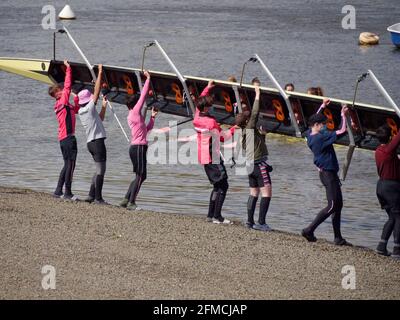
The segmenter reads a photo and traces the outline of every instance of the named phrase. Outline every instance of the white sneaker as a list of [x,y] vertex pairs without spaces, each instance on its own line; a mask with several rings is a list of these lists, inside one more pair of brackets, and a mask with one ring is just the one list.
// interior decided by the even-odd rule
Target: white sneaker
[[261,224],[255,224],[253,227],[253,229],[261,231],[266,231],[264,232],[271,231],[272,231],[272,227],[271,229],[267,224],[259,225]]
[[80,200],[77,196],[73,195],[71,196],[67,196],[63,195],[61,198],[64,200],[75,202],[80,201]]
[[225,218],[224,217],[223,221],[221,221],[217,219],[214,218],[213,221],[213,223],[218,224],[233,224],[233,222]]

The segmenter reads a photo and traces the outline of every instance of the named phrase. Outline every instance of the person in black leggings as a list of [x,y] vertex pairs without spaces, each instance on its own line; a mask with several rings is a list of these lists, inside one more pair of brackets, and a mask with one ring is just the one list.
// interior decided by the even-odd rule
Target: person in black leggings
[[[71,105],[69,101],[71,93],[72,83],[72,70],[67,60],[65,60],[64,63],[66,70],[64,85],[58,84],[49,87],[48,92],[51,97],[55,99],[54,111],[58,121],[58,138],[64,162],[64,165],[60,173],[56,189],[53,194],[54,197],[75,201],[79,199],[72,193],[72,181],[78,152],[77,143],[75,136],[75,132],[76,114],[80,107]],[[63,193],[63,188],[65,185],[65,193]]]
[[376,133],[378,139],[381,144],[375,151],[375,158],[379,179],[377,183],[376,193],[382,209],[385,209],[388,215],[388,220],[385,224],[382,231],[381,239],[377,247],[377,253],[387,256],[391,254],[387,251],[387,244],[392,232],[394,239],[394,245],[392,257],[396,259],[400,259],[400,160],[397,154],[397,150],[400,145],[400,131],[392,139],[392,130],[386,125],[379,127]]
[[326,190],[328,205],[319,212],[312,223],[306,228],[302,230],[302,236],[312,243],[318,240],[314,235],[315,229],[331,215],[334,234],[334,243],[337,245],[351,245],[342,237],[340,228],[341,220],[341,212],[343,205],[343,199],[341,189],[341,183],[338,176],[339,167],[335,151],[332,144],[336,141],[337,136],[346,132],[346,120],[347,106],[342,106],[342,125],[340,130],[323,132],[322,129],[327,119],[322,113],[318,113],[311,116],[309,120],[309,125],[311,129],[307,132],[307,143],[314,155],[314,164],[318,167],[320,179]]
[[140,94],[135,94],[129,97],[127,101],[127,107],[129,111],[127,119],[131,132],[131,145],[129,151],[130,158],[133,166],[133,171],[135,174],[135,179],[131,182],[127,192],[124,198],[120,204],[121,207],[125,207],[129,210],[137,210],[136,199],[142,184],[147,177],[147,147],[148,143],[147,138],[147,134],[152,130],[158,110],[153,108],[150,120],[146,125],[145,118],[145,101],[148,95],[150,84],[150,74],[148,71],[144,71],[146,81]]

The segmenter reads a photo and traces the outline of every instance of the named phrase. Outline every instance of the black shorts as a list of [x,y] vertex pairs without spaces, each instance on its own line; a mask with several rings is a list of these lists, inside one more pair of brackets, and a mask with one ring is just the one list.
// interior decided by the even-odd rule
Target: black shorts
[[392,180],[379,180],[377,184],[377,189],[376,191],[378,199],[382,208],[393,213],[400,214],[400,181]]
[[215,184],[225,179],[228,179],[226,169],[223,163],[219,164],[211,164],[213,163],[204,165],[204,168],[207,176],[211,184]]
[[266,161],[262,161],[262,162],[254,164],[253,172],[252,173],[248,175],[249,179],[249,186],[252,188],[261,188],[272,184],[269,172],[271,171],[270,167],[267,163]]
[[71,160],[76,161],[78,149],[77,148],[77,142],[75,136],[69,136],[64,139],[60,141],[60,146],[64,161],[65,160]]
[[106,139],[104,138],[99,138],[101,139],[96,139],[89,142],[87,144],[88,151],[90,152],[95,162],[106,162],[107,158],[107,154],[104,140]]
[[147,172],[147,150],[148,146],[146,145],[131,145],[129,151],[129,153],[133,167],[133,172],[139,175],[145,175]]

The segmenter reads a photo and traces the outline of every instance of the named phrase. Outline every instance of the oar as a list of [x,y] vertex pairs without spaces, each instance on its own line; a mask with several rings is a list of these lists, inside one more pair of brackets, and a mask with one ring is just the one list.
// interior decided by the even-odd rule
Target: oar
[[256,54],[255,53],[255,57],[262,67],[266,73],[267,75],[274,84],[275,86],[279,91],[284,100],[289,111],[290,116],[292,125],[294,127],[296,134],[297,137],[301,137],[301,132],[297,123],[291,103],[289,99],[289,98],[284,90],[281,86],[267,67],[261,58]]
[[368,74],[372,77],[371,78],[377,87],[378,89],[384,97],[393,108],[400,119],[400,109],[396,104],[383,86],[372,71],[370,70],[368,70]]
[[297,123],[289,97],[268,68],[260,57],[256,54],[255,55],[255,56],[249,59],[243,64],[240,83],[240,88],[242,85],[245,68],[248,62],[259,62],[261,66],[266,73],[269,78],[273,83],[280,93],[285,102],[286,105],[288,110],[289,110],[290,118],[292,125],[295,130],[296,134],[297,137],[301,137],[301,132]]
[[[67,26],[63,26],[63,30],[59,30],[60,34],[65,32],[70,40],[77,50],[85,62],[87,66],[88,67],[94,81],[96,81],[97,78],[94,72],[93,67],[88,60],[70,33],[66,27]],[[108,99],[106,100],[109,107],[114,116],[124,135],[128,142],[130,142],[130,141],[127,135],[112,106]]]
[[157,129],[155,130],[158,132],[162,132],[166,133],[170,131],[173,128],[185,123],[189,122],[193,120],[193,118],[188,118],[190,119],[186,119],[182,121],[176,123],[176,124],[169,126]]
[[[354,151],[356,146],[355,143],[354,133],[353,133],[351,125],[351,120],[348,115],[346,118],[348,135],[349,135],[349,146],[344,163],[342,167],[342,180],[345,181],[351,162]],[[355,107],[355,102],[358,90],[359,83],[365,79],[368,74],[367,73],[362,75],[357,79],[353,98],[351,109],[356,112]]]
[[[352,107],[354,111],[354,108],[355,102],[358,86],[358,84],[365,79],[369,75],[380,92],[393,108],[398,116],[400,117],[400,109],[393,100],[380,82],[371,70],[368,70],[368,72],[361,75],[357,80],[355,92]],[[353,152],[355,147],[354,138],[349,135],[350,139],[350,143],[349,148],[343,168],[343,179],[344,181],[347,174],[347,171],[350,164]],[[350,131],[352,134],[351,127],[350,126]],[[349,126],[349,121],[347,118],[348,124]],[[352,141],[353,138],[353,142]]]

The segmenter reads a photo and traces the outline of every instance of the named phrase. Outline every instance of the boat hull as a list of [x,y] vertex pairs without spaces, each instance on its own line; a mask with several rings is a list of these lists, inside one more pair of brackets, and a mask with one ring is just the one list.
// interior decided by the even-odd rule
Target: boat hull
[[[400,127],[400,120],[393,109],[360,103],[356,103],[354,109],[350,112],[351,124],[351,130],[354,134],[356,145],[361,148],[375,150],[379,143],[375,136],[375,132],[379,126],[386,124],[390,126],[393,136],[397,133]],[[193,113],[185,99],[182,85],[175,74],[151,71],[151,91],[146,102],[149,108],[155,106],[162,112],[188,118],[193,117]],[[240,97],[240,103],[242,110],[250,110],[255,96],[253,86],[224,81],[215,80],[216,85],[212,92],[214,99],[214,104],[211,112],[221,124],[233,125],[237,110],[235,106],[237,93]],[[297,136],[286,105],[278,90],[273,88],[261,87],[259,125],[270,132],[292,136]],[[65,67],[62,61],[0,58],[0,69],[49,84],[63,82],[65,75]],[[103,66],[104,74],[104,93],[110,101],[120,104],[124,104],[129,96],[140,92],[140,86],[139,79],[144,82],[139,69]],[[307,122],[310,116],[317,111],[325,97],[309,95],[297,92],[287,92],[303,137],[308,129]],[[90,71],[85,64],[70,62],[73,72],[73,91],[77,92],[83,89],[93,90],[93,84]],[[341,110],[342,104],[352,105],[351,101],[330,98],[331,102],[324,112],[328,119],[327,125],[329,130],[337,130],[341,124]],[[198,98],[210,79],[189,76],[185,76],[187,85],[194,99]],[[348,145],[350,140],[347,133],[338,138],[337,144]],[[97,65],[93,70],[97,74]]]
[[399,48],[400,48],[400,23],[393,25],[387,28],[389,29],[386,29],[390,32],[391,38],[392,43]]

